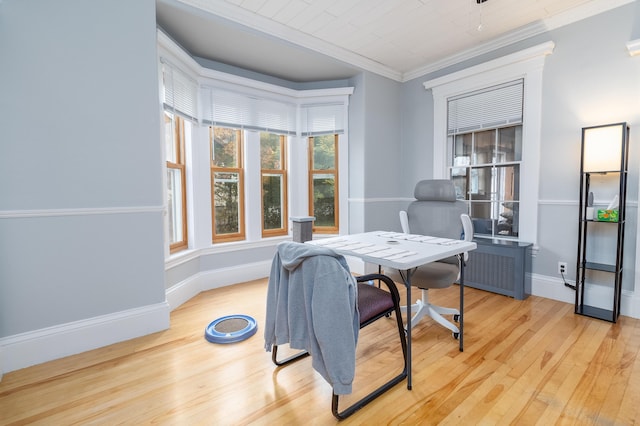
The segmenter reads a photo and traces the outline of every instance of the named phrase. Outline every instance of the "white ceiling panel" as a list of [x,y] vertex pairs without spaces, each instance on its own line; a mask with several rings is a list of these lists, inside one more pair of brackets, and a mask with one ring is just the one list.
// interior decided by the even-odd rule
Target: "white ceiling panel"
[[[348,77],[361,68],[400,81],[425,70],[433,71],[442,64],[450,64],[452,60],[463,60],[491,47],[492,43],[516,42],[545,30],[567,24],[628,3],[634,0],[488,0],[479,6],[475,0],[156,0],[158,24],[193,55],[296,81],[309,81]],[[304,60],[306,67],[289,65]],[[218,39],[211,43],[211,36]]]

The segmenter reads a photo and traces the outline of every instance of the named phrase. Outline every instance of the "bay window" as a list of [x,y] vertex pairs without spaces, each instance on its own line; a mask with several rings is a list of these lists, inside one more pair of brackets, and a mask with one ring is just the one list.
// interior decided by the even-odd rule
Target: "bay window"
[[[346,179],[338,180],[338,174],[348,174],[347,165],[338,163],[338,151],[343,159],[348,157],[347,135],[348,99],[354,88],[296,90],[203,68],[159,31],[162,100],[165,123],[163,140],[166,163],[164,188],[167,199],[167,257],[179,249],[190,248],[194,250],[175,257],[176,261],[197,256],[199,250],[225,251],[241,242],[251,244],[266,238],[286,238],[289,234],[290,216],[303,217],[313,210],[318,218],[316,224],[322,232],[339,232],[339,214],[346,223],[347,203],[339,210],[339,194],[346,201]],[[316,168],[310,173],[310,165]]]

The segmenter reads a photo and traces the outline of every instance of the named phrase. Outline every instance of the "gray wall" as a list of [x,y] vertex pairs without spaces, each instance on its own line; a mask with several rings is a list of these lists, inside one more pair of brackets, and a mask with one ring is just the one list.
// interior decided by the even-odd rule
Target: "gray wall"
[[397,197],[401,182],[402,161],[401,124],[401,84],[369,72],[365,72],[349,81],[356,88],[350,100],[349,119],[349,167],[350,233],[369,231],[380,229],[399,229],[398,214],[398,204],[388,199]]
[[543,78],[540,190],[538,241],[540,250],[533,264],[533,273],[556,277],[557,261],[566,261],[569,265],[568,279],[575,279],[575,267],[577,248],[577,231],[580,140],[582,127],[628,120],[631,127],[630,165],[625,256],[626,271],[623,288],[633,289],[637,229],[638,169],[640,154],[637,144],[640,125],[640,57],[630,57],[625,46],[628,41],[640,38],[637,27],[640,22],[640,12],[636,2],[504,48],[455,66],[404,83],[402,89],[402,122],[403,182],[399,193],[409,197],[416,180],[432,177],[431,169],[433,100],[430,91],[424,90],[422,82],[550,40],[554,41],[556,46],[553,54],[547,57]]
[[[640,36],[634,28],[640,17],[640,10],[635,2],[604,14],[584,20],[552,32],[552,38],[556,43],[555,53],[548,57],[544,75],[542,118],[541,162],[544,166],[540,178],[540,199],[547,202],[540,205],[539,238],[541,250],[534,264],[534,271],[553,276],[558,260],[569,261],[569,276],[575,280],[579,180],[581,128],[586,126],[627,121],[631,128],[626,237],[625,242],[625,273],[622,287],[633,291],[637,228],[638,172],[640,153],[637,146],[640,116],[640,58],[629,56],[625,43]],[[564,200],[575,200],[575,204],[565,203]]]
[[158,303],[165,301],[164,282],[162,164],[161,160],[156,47],[155,5],[154,0],[115,0],[105,1],[63,0],[54,2],[46,0],[5,0],[0,3],[0,55],[2,59],[0,85],[0,148],[0,337],[7,336]]

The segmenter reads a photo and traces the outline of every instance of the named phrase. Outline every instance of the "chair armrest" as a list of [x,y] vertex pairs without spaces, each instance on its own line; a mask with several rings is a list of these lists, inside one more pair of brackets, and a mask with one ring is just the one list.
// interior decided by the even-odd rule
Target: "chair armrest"
[[[460,218],[462,222],[464,235],[464,241],[472,241],[474,234],[473,225],[469,215],[465,214],[461,214]],[[467,261],[468,259],[468,251],[464,255],[464,260]]]
[[410,234],[407,212],[405,211],[400,211],[399,214],[401,227],[403,233]]

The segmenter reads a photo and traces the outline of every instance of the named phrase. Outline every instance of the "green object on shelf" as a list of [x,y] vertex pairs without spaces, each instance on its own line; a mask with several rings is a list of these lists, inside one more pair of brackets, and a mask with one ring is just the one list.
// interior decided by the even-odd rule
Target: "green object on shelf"
[[618,210],[599,209],[598,211],[597,209],[597,220],[600,221],[614,222],[618,222]]

